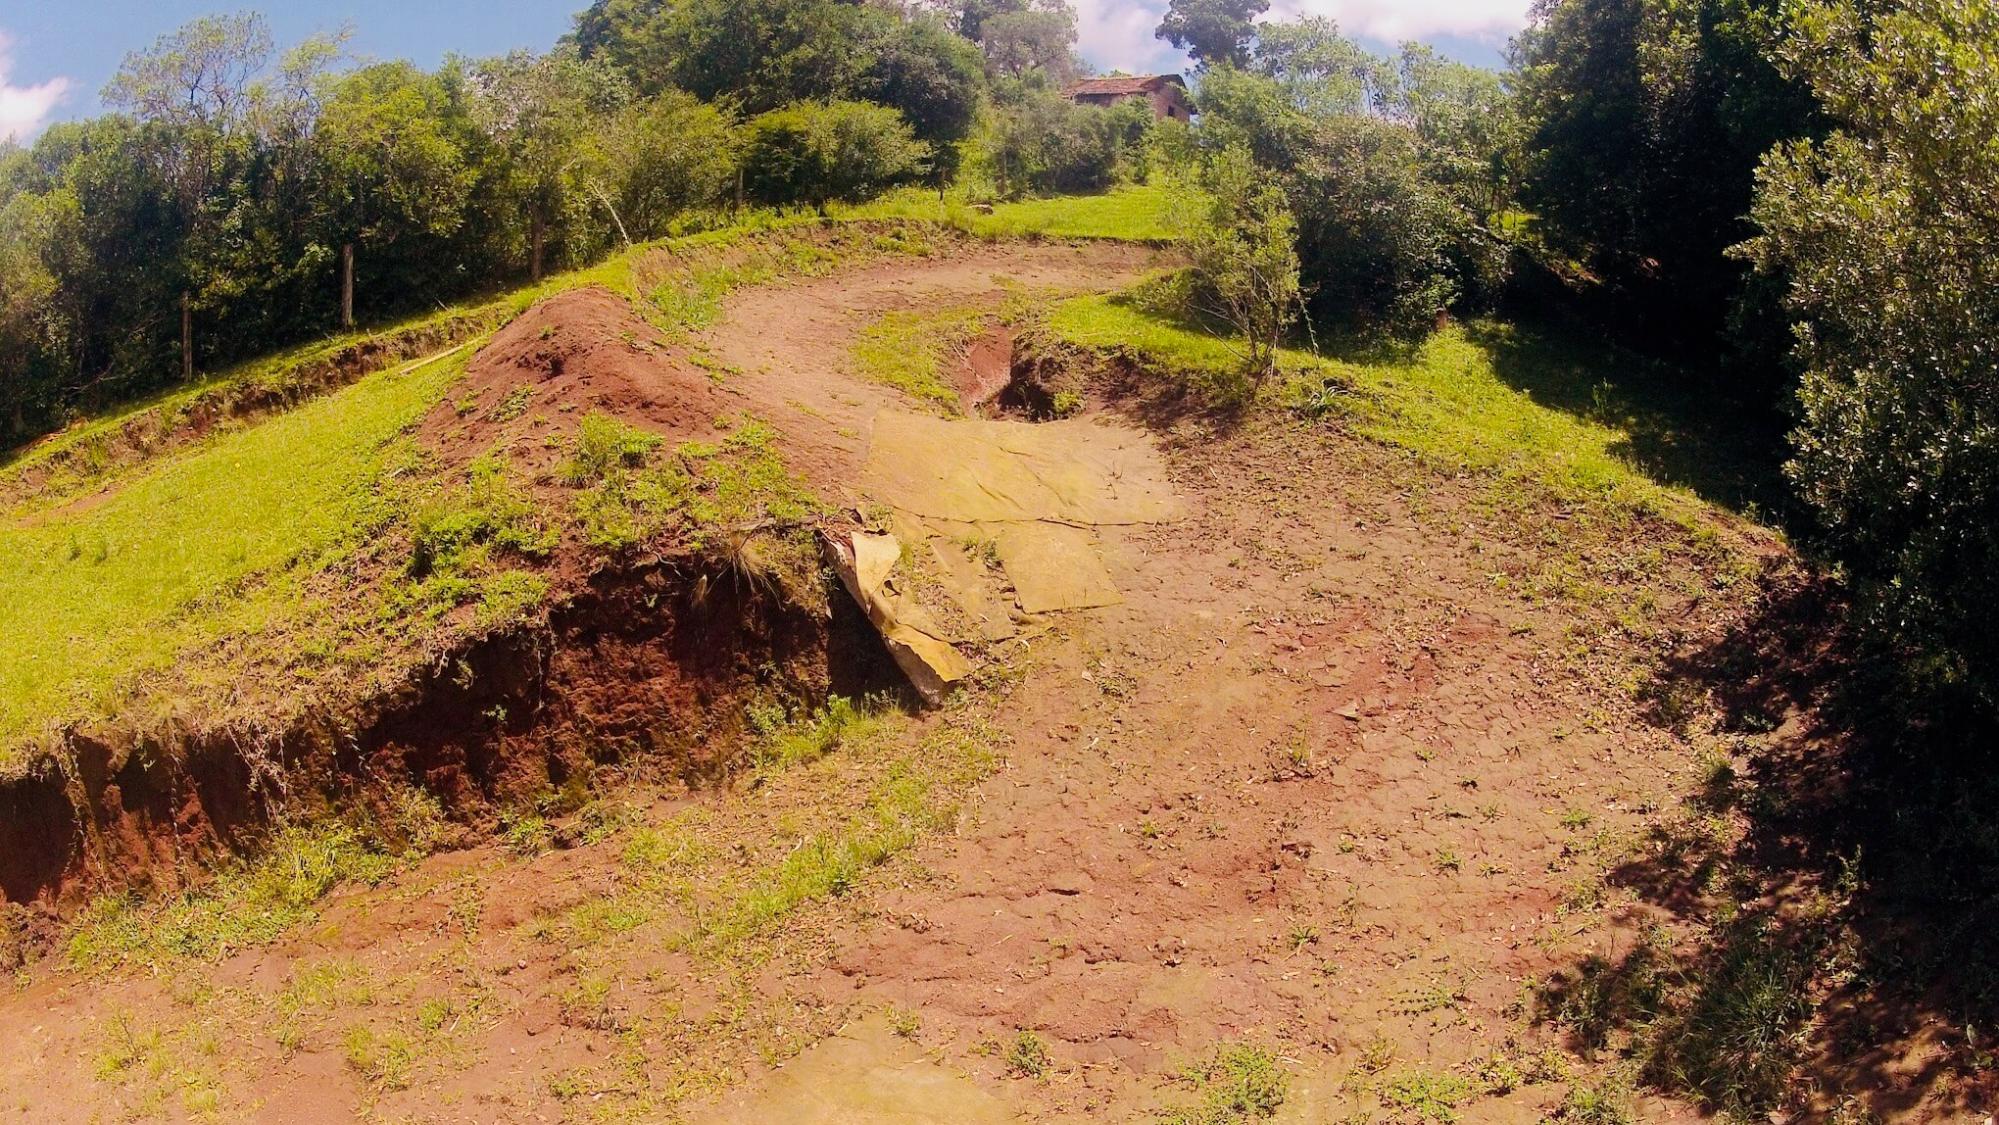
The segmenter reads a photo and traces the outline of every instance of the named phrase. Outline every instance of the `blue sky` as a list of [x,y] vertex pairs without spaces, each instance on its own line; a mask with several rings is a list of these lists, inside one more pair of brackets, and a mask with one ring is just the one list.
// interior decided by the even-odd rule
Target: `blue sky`
[[[0,136],[30,137],[50,121],[89,115],[98,109],[97,94],[129,51],[140,49],[194,17],[243,6],[216,0],[0,0]],[[520,48],[544,49],[570,26],[572,14],[589,0],[316,0],[310,3],[269,1],[251,6],[265,13],[280,44],[295,42],[314,32],[352,27],[351,50],[367,57],[406,57],[430,66],[450,52],[483,56]],[[1423,39],[1468,62],[1497,66],[1507,38],[1523,24],[1528,0],[1273,0],[1272,17],[1312,14],[1334,17],[1347,32],[1381,48],[1408,38]],[[1072,0],[1079,12],[1082,53],[1100,68],[1144,72],[1181,69],[1186,61],[1152,36],[1167,0]]]

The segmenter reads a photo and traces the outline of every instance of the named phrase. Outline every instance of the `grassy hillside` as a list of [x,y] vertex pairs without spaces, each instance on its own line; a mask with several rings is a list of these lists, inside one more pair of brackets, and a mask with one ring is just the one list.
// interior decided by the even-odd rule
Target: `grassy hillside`
[[[21,454],[0,472],[0,487],[14,486],[0,513],[0,774],[17,769],[62,726],[119,714],[146,680],[171,670],[185,678],[187,655],[230,641],[238,660],[250,638],[296,649],[360,647],[364,667],[375,635],[419,628],[439,611],[434,591],[373,590],[357,601],[350,576],[330,573],[413,512],[409,482],[427,471],[399,435],[445,395],[478,345],[384,370],[315,398],[301,385],[305,405],[195,429],[200,405],[256,397],[251,390],[297,383],[297,372],[370,338],[358,334],[277,356],[78,425]],[[669,338],[711,320],[730,289],[782,276],[822,273],[858,256],[930,253],[924,230],[949,228],[988,238],[1033,236],[1150,239],[1164,237],[1167,192],[1139,187],[1104,196],[1032,201],[981,212],[919,193],[841,214],[829,242],[816,218],[752,214],[737,226],[648,246],[470,308],[449,310],[380,331],[377,342],[426,331],[445,321],[497,325],[552,294],[596,283],[624,294]],[[333,588],[347,615],[375,613],[365,626],[332,627],[323,587]],[[113,437],[142,429],[148,440],[111,451]],[[514,589],[518,603],[540,590]]]
[[[1534,481],[1570,502],[1611,501],[1618,506],[1686,518],[1713,501],[1737,510],[1751,507],[1770,469],[1747,455],[1751,436],[1701,410],[1701,404],[1660,392],[1661,380],[1631,379],[1631,368],[1651,361],[1494,319],[1446,326],[1416,346],[1328,346],[1318,353],[1295,347],[1280,350],[1280,375],[1261,393],[1301,415],[1342,417],[1370,438],[1408,449],[1439,467]],[[1154,367],[1227,389],[1242,363],[1228,342],[1208,329],[1157,310],[1144,291],[1082,298],[1060,304],[1049,317],[1058,338],[1092,350],[1135,354]]]
[[45,722],[106,709],[118,682],[169,665],[179,653],[248,624],[248,618],[283,613],[298,576],[328,565],[384,516],[378,484],[397,436],[440,397],[463,370],[466,352],[380,374],[258,426],[227,435],[193,454],[147,467],[115,491],[0,530],[0,769],[10,764],[7,748]]

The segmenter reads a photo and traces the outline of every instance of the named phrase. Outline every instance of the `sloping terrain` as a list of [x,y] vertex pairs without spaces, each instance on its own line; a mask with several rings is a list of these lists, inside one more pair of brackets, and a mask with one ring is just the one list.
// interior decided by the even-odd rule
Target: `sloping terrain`
[[[811,555],[809,522],[840,494],[856,439],[785,403],[817,392],[795,372],[729,372],[689,337],[733,288],[845,270],[880,309],[938,294],[999,304],[1003,286],[1100,287],[1127,281],[1153,252],[1116,244],[987,246],[938,229],[906,239],[860,225],[664,249],[575,278],[475,350],[465,346],[379,374],[271,420],[151,456],[65,508],[23,516],[4,536],[10,650],[0,696],[0,887],[13,903],[73,903],[92,887],[179,876],[181,859],[252,839],[274,812],[312,807],[377,770],[363,759],[414,741],[449,759],[481,758],[462,796],[502,797],[570,775],[571,766],[504,766],[515,735],[539,764],[566,715],[522,715],[523,692],[537,699],[554,667],[541,657],[548,609],[606,596],[604,570],[685,593],[708,584],[699,570],[743,547]],[[557,741],[625,744],[632,730],[585,725]],[[462,714],[439,707],[437,685],[457,676]],[[402,712],[416,706],[441,714],[413,731]],[[433,784],[415,764],[395,774],[420,788]],[[863,265],[886,256],[904,261],[892,274]],[[823,669],[792,687],[823,693]],[[824,601],[816,589],[803,594],[804,613]]]
[[[462,357],[370,440],[394,505],[370,539],[306,574],[312,611],[202,650],[169,681],[176,696],[274,713],[267,700],[366,697],[320,755],[290,753],[284,791],[228,822],[261,846],[178,894],[97,896],[80,914],[31,918],[47,949],[0,999],[0,1113],[38,1121],[1233,1121],[1698,1120],[1705,1107],[1643,1092],[1590,984],[1643,948],[1665,959],[1727,882],[1700,854],[1734,830],[1719,794],[1743,749],[1658,673],[1660,655],[1737,627],[1788,553],[1776,537],[1691,492],[1641,410],[1581,417],[1535,394],[1601,360],[1493,325],[1451,326],[1416,353],[1325,361],[1293,354],[1262,407],[1232,409],[1199,388],[1221,369],[1214,342],[1105,294],[1173,262],[1145,245],[957,241],[932,231],[923,249],[781,249],[810,268],[669,273],[556,293]],[[916,709],[869,626],[819,562],[824,537],[896,534],[895,593],[925,607],[975,670],[943,707]],[[127,746],[120,769],[80,778],[107,813],[99,863],[149,863],[163,884],[221,843],[225,769],[137,801],[152,758]],[[1035,613],[1035,582],[1083,570],[1090,594]],[[1009,525],[1059,524],[1068,555],[1018,550]],[[338,395],[389,395],[427,367],[373,375]],[[60,900],[61,873],[9,892],[15,900]],[[1007,455],[1032,483],[969,470]],[[1968,1102],[1941,1099],[1914,1110],[1945,1120]],[[193,473],[220,443],[157,470]],[[298,510],[341,502],[339,481]]]

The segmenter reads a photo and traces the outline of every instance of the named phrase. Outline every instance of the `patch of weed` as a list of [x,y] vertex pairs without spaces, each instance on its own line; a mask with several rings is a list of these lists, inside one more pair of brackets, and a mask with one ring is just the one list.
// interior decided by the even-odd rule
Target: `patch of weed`
[[892,311],[862,331],[852,347],[853,360],[863,376],[896,389],[917,400],[953,415],[959,411],[959,395],[944,378],[945,361],[974,338],[987,322],[987,313],[979,308],[916,312]]
[[1401,1071],[1387,1077],[1380,1085],[1378,1091],[1383,1102],[1405,1118],[1423,1122],[1448,1123],[1458,1120],[1458,1108],[1477,1094],[1469,1080],[1459,1075],[1418,1067]]
[[1160,1119],[1170,1125],[1238,1125],[1273,1117],[1286,1098],[1288,1078],[1272,1052],[1258,1045],[1237,1043],[1219,1048],[1210,1058],[1187,1069],[1182,1076],[1198,1093],[1197,1103],[1163,1112]]
[[1052,1059],[1043,1040],[1031,1030],[1021,1029],[1007,1048],[1003,1061],[1009,1073],[1016,1076],[1037,1079],[1043,1077],[1052,1066]]
[[128,894],[101,897],[86,909],[66,948],[67,961],[76,969],[97,970],[128,962],[157,964],[181,957],[212,961],[237,949],[269,942],[315,914],[317,903],[333,888],[345,882],[376,883],[393,871],[398,861],[357,828],[338,822],[324,825],[287,827],[279,831],[259,857],[222,868],[208,885],[165,900],[148,903]]

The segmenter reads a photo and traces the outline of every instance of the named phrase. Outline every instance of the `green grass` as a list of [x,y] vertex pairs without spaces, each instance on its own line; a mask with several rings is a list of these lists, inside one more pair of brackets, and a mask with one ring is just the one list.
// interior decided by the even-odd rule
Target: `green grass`
[[[1549,379],[1586,380],[1600,377],[1603,368],[1578,364],[1572,346],[1504,324],[1479,322],[1447,327],[1412,349],[1386,349],[1359,359],[1329,359],[1292,347],[1279,352],[1279,373],[1263,390],[1264,396],[1305,415],[1337,414],[1366,436],[1410,450],[1439,468],[1533,479],[1567,501],[1613,500],[1648,511],[1682,515],[1690,510],[1695,491],[1633,457],[1640,426],[1615,411],[1578,412],[1550,404],[1521,379],[1520,368],[1538,368]],[[1225,339],[1152,307],[1143,292],[1072,299],[1057,306],[1048,323],[1058,338],[1093,350],[1134,352],[1149,364],[1223,391],[1239,382],[1240,360]]]
[[850,350],[861,374],[952,415],[960,411],[959,395],[944,377],[946,359],[978,335],[988,321],[988,313],[980,309],[948,309],[936,311],[890,312],[864,330]]
[[322,565],[383,515],[382,497],[372,486],[385,470],[392,442],[461,376],[468,352],[449,359],[378,375],[268,421],[149,468],[94,508],[0,529],[0,770],[8,767],[7,749],[45,724],[108,711],[131,676],[166,667],[190,648],[244,625],[240,613],[218,612],[265,579]]
[[1170,186],[1160,183],[1122,187],[1099,195],[1065,196],[1000,203],[984,211],[958,196],[939,197],[936,192],[909,188],[864,205],[835,209],[834,217],[845,220],[897,219],[941,223],[983,238],[1047,237],[1152,242],[1174,241],[1181,235]]
[[1194,1104],[1169,1110],[1160,1117],[1166,1125],[1243,1125],[1273,1117],[1286,1098],[1288,1078],[1271,1051],[1253,1044],[1231,1044],[1216,1051],[1210,1059],[1187,1069],[1184,1078],[1199,1094]]

